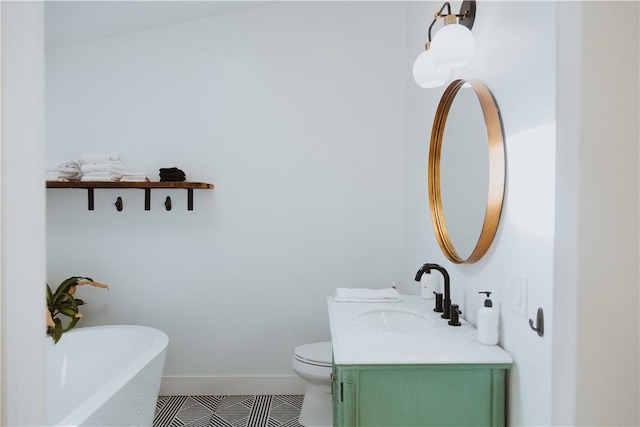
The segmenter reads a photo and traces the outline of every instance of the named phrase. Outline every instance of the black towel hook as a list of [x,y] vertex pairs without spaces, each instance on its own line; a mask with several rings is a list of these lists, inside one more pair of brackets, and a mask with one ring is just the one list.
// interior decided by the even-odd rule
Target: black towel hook
[[529,324],[532,330],[536,331],[538,335],[538,336],[542,337],[544,334],[544,319],[543,310],[542,308],[538,308],[536,318],[536,325],[534,328],[533,320],[529,318]]
[[115,205],[118,212],[121,212],[123,209],[123,205],[122,198],[119,196],[118,196],[116,201],[114,205]]

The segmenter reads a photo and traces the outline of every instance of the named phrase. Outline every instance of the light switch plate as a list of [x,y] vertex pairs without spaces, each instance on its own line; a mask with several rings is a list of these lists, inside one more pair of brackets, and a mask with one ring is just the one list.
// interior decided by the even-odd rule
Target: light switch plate
[[527,277],[511,272],[507,272],[506,277],[504,294],[505,296],[504,301],[507,308],[523,317],[527,317]]

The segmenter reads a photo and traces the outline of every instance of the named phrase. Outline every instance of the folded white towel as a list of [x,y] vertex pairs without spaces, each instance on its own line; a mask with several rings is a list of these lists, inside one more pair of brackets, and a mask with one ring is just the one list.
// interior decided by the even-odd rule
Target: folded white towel
[[79,180],[81,176],[79,173],[75,174],[66,173],[62,172],[59,172],[58,175],[59,178],[62,178],[72,180]]
[[83,176],[98,177],[107,177],[111,176],[112,177],[116,177],[120,178],[122,176],[122,172],[117,170],[113,170],[109,171],[104,171],[92,172],[84,173]]
[[47,168],[46,176],[48,181],[52,181],[56,180],[62,182],[75,181],[79,180],[81,175],[79,167],[77,162],[72,161],[59,164],[57,168],[51,167]]
[[79,163],[83,164],[88,163],[107,163],[113,161],[119,160],[119,153],[108,153],[90,152],[86,152],[81,154],[79,159]]
[[96,176],[86,175],[81,177],[81,181],[86,182],[116,182],[120,180],[119,177],[109,176]]
[[120,182],[146,182],[149,180],[145,177],[131,177],[123,176],[120,180]]
[[86,163],[81,165],[80,169],[83,173],[96,172],[101,172],[106,171],[117,170],[121,171],[124,170],[124,165],[118,161],[113,162],[97,163]]
[[59,172],[76,173],[80,172],[80,170],[76,167],[77,168],[69,167],[60,167],[59,170]]
[[137,172],[123,171],[122,174],[122,176],[133,177],[142,177],[146,178],[147,176],[145,172]]
[[334,298],[335,302],[397,302],[401,301],[401,297],[398,291],[394,288],[376,289],[350,288],[337,288]]
[[70,162],[66,162],[59,164],[58,168],[74,168],[79,170],[79,166],[77,162],[73,161],[68,161]]

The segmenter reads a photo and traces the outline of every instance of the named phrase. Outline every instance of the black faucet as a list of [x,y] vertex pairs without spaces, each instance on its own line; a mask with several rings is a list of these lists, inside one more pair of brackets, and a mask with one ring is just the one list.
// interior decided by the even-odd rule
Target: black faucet
[[[424,273],[431,273],[432,269],[439,271],[443,275],[444,279],[444,297],[442,310],[438,310],[439,306],[433,311],[443,312],[441,317],[445,319],[450,319],[451,302],[450,295],[450,280],[449,275],[445,268],[437,264],[430,263],[426,263],[419,269],[416,275],[415,281],[419,282],[421,278]],[[439,296],[436,294],[436,298]]]

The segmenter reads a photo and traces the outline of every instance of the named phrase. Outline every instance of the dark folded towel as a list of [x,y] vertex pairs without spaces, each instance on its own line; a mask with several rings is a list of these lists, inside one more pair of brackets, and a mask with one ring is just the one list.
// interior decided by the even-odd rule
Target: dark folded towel
[[176,172],[184,174],[184,172],[178,168],[176,167],[172,167],[170,168],[160,168],[160,173],[172,173]]
[[169,168],[160,168],[160,181],[185,181],[186,177],[185,172],[175,167]]

